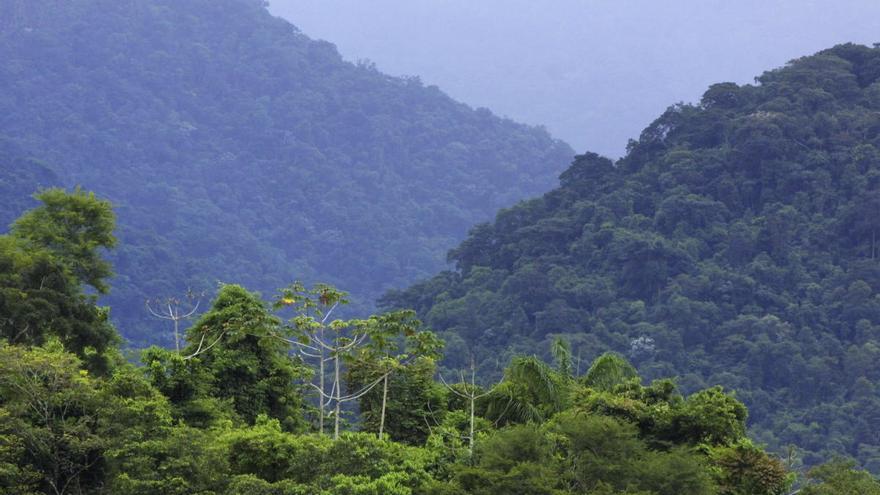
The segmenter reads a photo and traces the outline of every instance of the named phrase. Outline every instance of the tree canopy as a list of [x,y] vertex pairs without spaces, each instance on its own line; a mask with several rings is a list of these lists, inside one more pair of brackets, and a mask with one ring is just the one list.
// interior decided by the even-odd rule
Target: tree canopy
[[104,260],[105,250],[115,245],[114,228],[115,218],[108,202],[78,189],[69,193],[59,189],[48,189],[34,196],[43,203],[23,215],[14,223],[12,234],[0,235],[0,337],[13,344],[40,345],[55,337],[64,343],[68,351],[76,353],[94,371],[106,370],[110,352],[114,348],[119,336],[109,322],[109,309],[96,307],[96,296],[85,293],[86,285],[101,290],[107,290],[106,280],[111,274],[110,265]]
[[[531,355],[513,356],[496,385],[483,389],[472,373],[470,380],[449,384],[435,368],[443,344],[406,309],[350,321],[332,317],[347,295],[327,284],[307,288],[297,281],[281,291],[273,306],[239,285],[223,285],[203,315],[186,333],[186,347],[144,349],[139,365],[117,358],[116,338],[80,349],[75,328],[54,325],[52,320],[34,321],[39,340],[0,338],[0,490],[15,495],[153,494],[258,495],[574,494],[581,493],[660,495],[785,495],[796,480],[813,493],[874,493],[880,484],[868,474],[842,461],[801,472],[765,451],[745,436],[746,406],[718,386],[683,395],[671,378],[646,384],[625,358],[615,354],[598,355],[584,373],[573,361],[569,342],[557,338],[551,347],[556,363],[548,364]],[[39,243],[14,238],[15,232],[1,241],[18,243],[19,257],[47,256],[72,286],[44,306],[64,304],[97,309],[73,272],[78,265]],[[79,190],[40,195],[63,205],[53,218],[81,218],[70,213],[102,209],[107,204]],[[332,434],[323,427],[326,410],[336,424]],[[1,295],[13,290],[8,278],[0,278]],[[21,218],[35,218],[47,206],[40,206]],[[27,302],[3,299],[12,310]],[[360,409],[339,406],[359,401]]]
[[[780,451],[791,443],[807,449],[806,462],[830,457],[832,452],[856,456],[874,471],[880,473],[880,438],[876,429],[880,375],[880,78],[880,48],[844,44],[762,74],[754,85],[717,84],[710,87],[697,105],[673,105],[630,144],[627,155],[616,163],[595,154],[581,154],[561,176],[559,189],[500,211],[493,222],[474,226],[469,237],[448,254],[456,268],[385,297],[382,308],[411,307],[454,348],[475,349],[485,370],[493,369],[498,352],[529,352],[562,335],[572,343],[572,355],[593,356],[610,350],[628,358],[648,378],[676,375],[686,392],[721,383],[749,406],[752,435]],[[468,364],[460,359],[451,363],[459,368]],[[447,361],[465,353],[447,353]]]

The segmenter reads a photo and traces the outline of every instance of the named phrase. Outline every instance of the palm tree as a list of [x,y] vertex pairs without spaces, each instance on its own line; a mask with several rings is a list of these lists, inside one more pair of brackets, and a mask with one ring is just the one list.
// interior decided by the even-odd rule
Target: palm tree
[[612,391],[616,385],[620,385],[639,378],[638,372],[626,359],[615,353],[608,352],[602,355],[595,360],[586,374],[581,380],[583,384],[590,388],[602,391]]
[[568,393],[574,380],[534,356],[515,357],[504,373],[504,380],[486,398],[486,417],[497,424],[526,423],[540,423],[564,409],[568,401]]

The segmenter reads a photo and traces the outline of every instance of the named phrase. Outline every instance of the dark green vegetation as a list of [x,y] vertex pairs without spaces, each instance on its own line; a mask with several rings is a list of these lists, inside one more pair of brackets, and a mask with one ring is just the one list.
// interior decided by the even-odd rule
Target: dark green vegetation
[[33,192],[45,188],[58,185],[60,180],[49,168],[34,160],[23,158],[20,150],[8,142],[0,139],[0,199],[0,229],[4,230],[24,211],[37,205],[37,203],[31,196]]
[[[406,310],[355,320],[334,320],[334,311],[347,297],[329,286],[290,285],[271,306],[238,285],[224,285],[210,307],[186,333],[186,345],[178,351],[152,347],[142,354],[143,367],[122,360],[112,331],[84,287],[100,288],[108,273],[98,249],[113,246],[113,215],[107,203],[79,190],[69,195],[56,188],[40,195],[43,204],[19,219],[10,235],[0,237],[0,286],[5,315],[0,342],[0,492],[13,495],[55,494],[402,495],[502,494],[785,495],[798,474],[745,438],[746,407],[717,386],[683,397],[670,379],[643,384],[633,368],[618,354],[601,355],[584,375],[576,373],[570,347],[562,340],[553,343],[554,366],[524,355],[512,358],[500,383],[487,390],[462,382],[450,385],[433,381],[441,343]],[[878,493],[880,484],[864,472],[838,461],[810,472],[809,493]],[[360,416],[337,406],[349,398],[359,401]],[[316,388],[330,399],[314,402]],[[325,374],[318,370],[323,362],[332,363]],[[68,233],[63,243],[53,234]],[[39,298],[39,312],[29,303]]]
[[[52,185],[81,185],[113,201],[121,214],[114,291],[107,300],[124,335],[136,343],[169,341],[142,307],[146,298],[181,295],[187,288],[212,291],[218,281],[236,281],[269,292],[295,278],[328,281],[350,288],[363,310],[384,290],[404,285],[444,268],[443,253],[464,237],[471,224],[488,219],[501,207],[548,190],[574,152],[541,129],[526,127],[455,102],[434,87],[425,87],[415,78],[391,78],[366,65],[345,64],[331,44],[310,40],[289,23],[271,16],[257,0],[143,0],[124,2],[104,0],[7,0],[0,4],[0,139],[15,146],[23,156],[48,163],[60,179]],[[5,161],[0,172],[0,192],[8,191],[8,165]],[[37,189],[15,185],[18,198]],[[5,193],[1,214],[23,205],[5,203]]]
[[763,74],[754,85],[716,84],[707,91],[698,105],[675,105],[649,126],[617,164],[593,154],[581,155],[562,176],[559,189],[500,212],[494,222],[474,227],[469,238],[448,254],[458,268],[385,298],[384,308],[411,307],[447,340],[452,367],[465,364],[470,346],[487,371],[498,365],[492,354],[511,346],[514,352],[534,352],[560,334],[572,343],[575,355],[587,357],[610,349],[627,356],[646,377],[678,376],[680,387],[689,392],[719,383],[749,406],[752,436],[780,451],[790,443],[806,450],[804,461],[811,464],[836,453],[858,457],[871,471],[880,472],[880,130],[880,49],[845,44]]
[[109,264],[99,257],[98,249],[111,247],[116,243],[113,236],[114,218],[108,202],[97,200],[93,194],[77,190],[71,195],[59,189],[49,189],[37,196],[45,203],[39,208],[29,211],[14,223],[11,235],[0,236],[0,338],[13,344],[40,345],[51,339],[58,339],[68,351],[76,353],[90,370],[99,371],[108,370],[107,353],[117,344],[118,336],[108,320],[108,309],[95,307],[95,296],[83,293],[82,286],[87,285],[98,291],[106,290],[106,278],[110,273]]

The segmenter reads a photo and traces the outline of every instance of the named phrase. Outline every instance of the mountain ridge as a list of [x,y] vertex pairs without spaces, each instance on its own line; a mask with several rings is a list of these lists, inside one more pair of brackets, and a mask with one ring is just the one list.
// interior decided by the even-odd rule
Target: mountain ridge
[[565,336],[586,359],[610,349],[629,356],[647,377],[678,376],[686,391],[716,382],[734,390],[749,407],[754,436],[781,451],[789,442],[803,448],[810,463],[842,453],[858,457],[875,472],[880,470],[880,440],[875,430],[880,374],[880,270],[877,240],[880,196],[880,49],[842,44],[760,76],[756,85],[716,84],[709,88],[698,105],[674,105],[646,129],[617,163],[594,154],[581,154],[562,176],[559,188],[499,213],[494,221],[474,227],[469,238],[448,254],[456,269],[386,295],[380,307],[414,307],[429,326],[441,330],[454,350],[447,355],[466,357],[472,348],[482,352],[486,371],[503,348],[524,352],[544,348],[556,336]]
[[117,274],[109,301],[122,333],[137,344],[168,340],[142,308],[146,298],[183,293],[188,288],[213,291],[217,281],[238,281],[268,293],[296,279],[329,281],[352,291],[361,312],[384,290],[427,275],[443,267],[443,254],[475,222],[488,218],[498,208],[552,187],[555,176],[574,152],[542,130],[496,117],[484,109],[474,110],[413,78],[390,78],[367,65],[345,63],[330,43],[311,40],[288,22],[271,16],[262,2],[232,0],[134,1],[72,0],[53,10],[51,0],[3,3],[13,13],[2,29],[0,80],[2,84],[0,134],[30,157],[51,165],[64,186],[79,184],[116,203],[122,249],[112,255]]

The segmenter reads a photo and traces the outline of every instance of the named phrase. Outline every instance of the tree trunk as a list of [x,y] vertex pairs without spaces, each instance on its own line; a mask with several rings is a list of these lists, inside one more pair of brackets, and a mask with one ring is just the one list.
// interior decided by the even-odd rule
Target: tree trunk
[[179,356],[180,352],[180,346],[179,327],[179,323],[177,319],[173,319],[174,327],[174,337],[175,341],[176,351]]
[[340,358],[338,349],[334,360],[335,364],[335,386],[336,394],[334,435],[334,440],[338,439],[339,435],[340,425],[341,393],[340,384]]
[[381,411],[380,424],[379,428],[378,437],[381,441],[383,435],[385,420],[387,399],[388,389],[388,374],[385,375],[383,382],[383,391]]
[[319,367],[319,382],[320,392],[318,396],[319,400],[319,431],[321,435],[324,435],[325,409],[324,398],[325,388],[325,373],[324,350],[321,346],[319,354],[319,358],[320,362]]
[[470,401],[470,420],[469,443],[469,447],[468,449],[471,456],[473,455],[474,442],[475,414],[475,398],[472,394]]
[[471,368],[472,375],[471,378],[470,403],[469,445],[469,454],[473,456],[474,440],[475,418],[475,403],[476,399],[475,376],[475,364],[472,357]]

